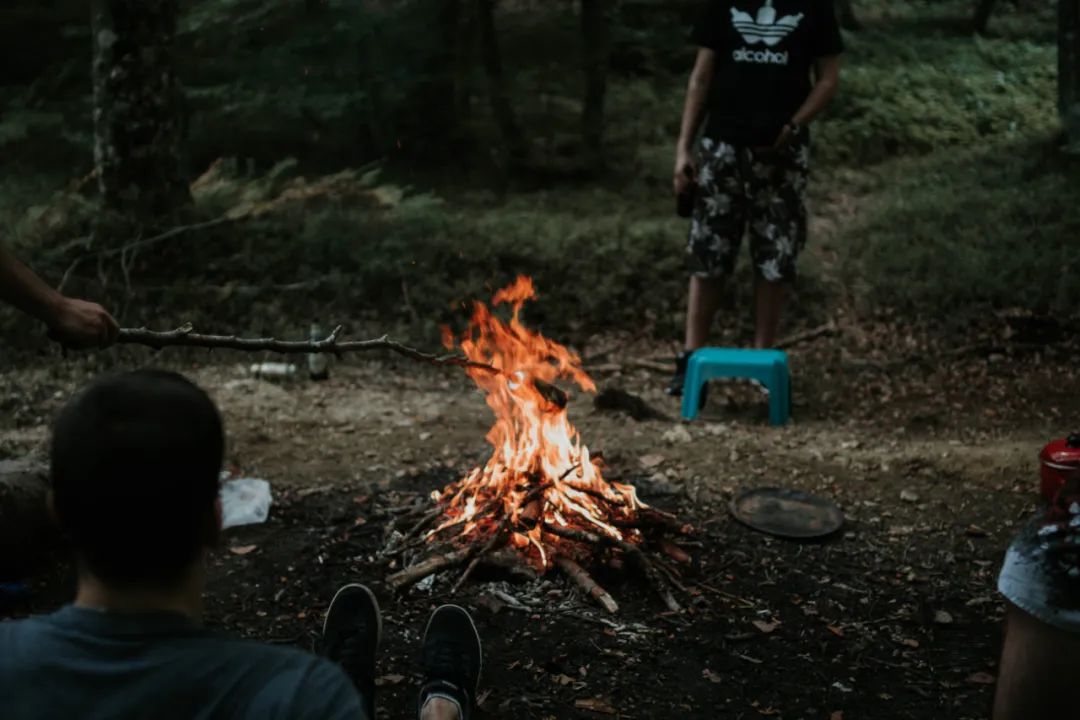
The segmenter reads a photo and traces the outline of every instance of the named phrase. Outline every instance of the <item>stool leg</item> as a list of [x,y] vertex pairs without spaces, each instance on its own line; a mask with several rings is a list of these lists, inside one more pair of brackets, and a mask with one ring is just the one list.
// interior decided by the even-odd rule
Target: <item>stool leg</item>
[[691,357],[686,373],[683,390],[681,414],[684,419],[689,420],[696,419],[700,406],[700,395],[703,382],[700,368]]
[[787,388],[784,379],[784,365],[778,362],[773,364],[770,374],[770,423],[774,426],[784,425],[787,418],[786,408],[787,404]]

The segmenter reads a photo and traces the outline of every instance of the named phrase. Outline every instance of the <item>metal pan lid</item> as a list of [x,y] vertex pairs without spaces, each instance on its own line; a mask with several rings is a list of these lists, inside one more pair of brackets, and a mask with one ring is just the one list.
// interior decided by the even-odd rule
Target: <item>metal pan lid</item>
[[779,537],[803,539],[823,537],[832,534],[842,527],[844,520],[843,514],[836,504],[826,499],[796,490],[768,487],[746,490],[733,499],[729,508],[736,520],[756,530]]

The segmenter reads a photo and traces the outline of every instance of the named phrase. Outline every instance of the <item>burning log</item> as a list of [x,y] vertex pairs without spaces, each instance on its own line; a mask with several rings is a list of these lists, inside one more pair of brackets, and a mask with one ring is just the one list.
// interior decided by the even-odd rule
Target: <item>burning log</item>
[[617,568],[628,555],[670,611],[682,610],[670,591],[678,573],[652,561],[641,548],[648,541],[682,562],[690,557],[662,536],[690,534],[692,529],[671,515],[642,504],[632,486],[604,480],[602,459],[588,450],[568,418],[568,394],[554,384],[567,379],[588,393],[596,390],[574,352],[526,328],[519,318],[523,304],[535,296],[530,279],[522,278],[495,295],[494,304],[511,304],[512,316],[508,323],[497,318],[485,305],[476,302],[470,327],[459,339],[444,329],[444,343],[449,350],[460,347],[463,368],[485,393],[496,420],[487,437],[494,450],[490,458],[458,481],[432,494],[433,508],[420,514],[414,526],[403,536],[395,535],[394,547],[387,550],[398,555],[426,545],[431,553],[422,561],[390,576],[389,583],[400,589],[448,567],[467,564],[451,590],[457,591],[482,564],[526,568],[537,575],[558,568],[608,612],[617,612],[618,604],[591,576],[584,566],[591,561],[604,561]]

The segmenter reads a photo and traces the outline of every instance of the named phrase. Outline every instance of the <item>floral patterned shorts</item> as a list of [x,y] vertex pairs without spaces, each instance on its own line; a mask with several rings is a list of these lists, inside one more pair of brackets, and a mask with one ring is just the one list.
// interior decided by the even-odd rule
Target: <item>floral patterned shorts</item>
[[808,137],[804,128],[791,143],[773,155],[707,138],[702,140],[698,173],[698,189],[689,238],[688,252],[697,259],[696,275],[715,278],[729,276],[734,270],[742,236],[748,232],[752,259],[758,276],[768,281],[790,281],[795,278],[797,257],[805,245],[807,233],[807,214],[805,202],[808,174]]

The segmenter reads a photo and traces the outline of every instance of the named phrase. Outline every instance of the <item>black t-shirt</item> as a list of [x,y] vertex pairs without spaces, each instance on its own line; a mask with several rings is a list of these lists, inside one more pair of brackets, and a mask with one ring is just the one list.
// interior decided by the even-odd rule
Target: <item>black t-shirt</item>
[[741,144],[767,145],[772,143],[784,125],[805,101],[811,89],[811,73],[816,59],[842,53],[843,43],[833,7],[833,0],[709,0],[691,36],[697,45],[716,51],[716,64],[708,108],[710,117],[705,134],[715,139]]

